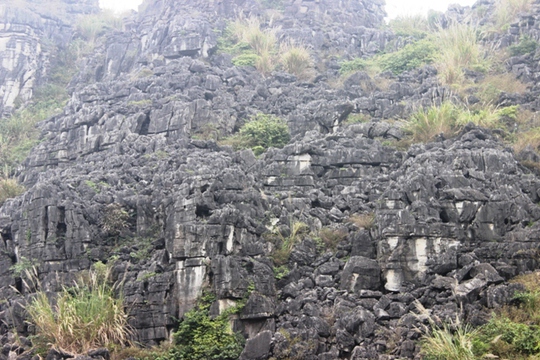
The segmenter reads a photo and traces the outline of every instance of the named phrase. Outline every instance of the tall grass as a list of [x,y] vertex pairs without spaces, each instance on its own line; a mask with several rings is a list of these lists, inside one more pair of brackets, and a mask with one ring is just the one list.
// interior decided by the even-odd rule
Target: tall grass
[[454,326],[446,324],[440,327],[435,327],[422,337],[421,343],[422,347],[421,353],[426,360],[473,360],[478,359],[475,355],[473,350],[474,346],[473,340],[476,335],[477,330],[465,325],[458,324]]
[[276,29],[274,28],[261,29],[260,21],[255,17],[250,17],[244,20],[239,19],[231,23],[229,27],[230,32],[233,34],[237,41],[246,43],[259,55],[274,52],[277,42],[276,33]]
[[533,2],[533,0],[498,0],[496,3],[495,10],[493,15],[493,19],[495,30],[506,30],[511,22],[517,20],[519,14],[526,13],[530,12]]
[[411,134],[413,142],[425,142],[432,141],[434,137],[440,134],[444,134],[446,136],[453,136],[457,134],[456,124],[459,114],[457,106],[449,102],[445,102],[438,107],[434,106],[426,109],[422,109],[411,115],[407,125],[406,126],[406,130]]
[[440,51],[435,61],[441,82],[446,85],[461,84],[465,82],[464,69],[469,69],[477,71],[486,72],[491,68],[492,62],[480,44],[479,39],[479,32],[477,28],[473,26],[461,24],[452,24],[448,28],[439,30],[435,35]]
[[396,35],[401,36],[410,36],[419,39],[423,38],[429,33],[430,29],[429,23],[427,18],[420,14],[414,14],[412,15],[402,15],[395,18],[389,21],[388,26]]
[[515,120],[517,115],[517,107],[497,108],[489,105],[485,105],[477,109],[456,105],[450,102],[445,102],[438,106],[433,106],[426,109],[421,109],[411,115],[405,129],[411,136],[413,142],[428,142],[433,140],[435,136],[442,134],[446,138],[455,136],[467,124],[472,123],[477,126],[493,129],[504,127],[503,120],[508,119]]
[[303,45],[295,44],[291,41],[282,44],[280,51],[280,62],[286,72],[296,75],[300,78],[304,78],[308,75],[308,71],[312,65],[311,57],[309,52],[307,48]]
[[64,287],[57,297],[55,302],[49,298],[47,293],[40,290],[26,308],[30,320],[35,326],[40,340],[51,344],[54,348],[74,354],[81,354],[93,348],[108,346],[112,344],[124,345],[130,341],[131,332],[127,323],[128,317],[125,311],[122,297],[116,295],[118,287],[110,284],[110,267],[98,262],[92,270],[82,275],[72,287]]

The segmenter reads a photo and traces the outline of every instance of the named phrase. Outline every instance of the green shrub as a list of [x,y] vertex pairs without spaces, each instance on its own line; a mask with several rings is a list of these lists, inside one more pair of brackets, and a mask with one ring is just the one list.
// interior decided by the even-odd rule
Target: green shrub
[[128,317],[124,310],[124,305],[122,297],[116,295],[118,287],[110,284],[110,267],[98,262],[89,272],[83,274],[72,287],[64,287],[57,297],[55,302],[48,298],[46,291],[39,291],[26,307],[30,322],[35,325],[39,341],[51,345],[55,348],[71,353],[80,354],[94,348],[103,347],[113,344],[124,345],[130,341],[131,332],[127,321]]
[[371,67],[370,61],[365,59],[360,58],[356,58],[354,59],[349,61],[345,61],[340,64],[340,69],[339,71],[341,75],[346,75],[352,73],[352,72],[363,71],[367,70],[370,65]]
[[50,86],[41,90],[44,92],[49,88],[51,93],[39,95],[42,98],[37,98],[35,103],[24,109],[18,111],[11,116],[0,121],[0,168],[7,168],[9,172],[13,171],[27,156],[30,150],[38,143],[39,129],[35,128],[37,123],[46,119],[60,111],[65,102],[64,90],[60,96],[58,87]]
[[280,265],[282,266],[277,266],[273,268],[274,275],[276,280],[280,280],[289,274],[290,271],[286,265]]
[[213,318],[210,315],[210,307],[215,298],[209,294],[205,294],[195,307],[185,314],[177,332],[174,335],[175,349],[170,352],[169,360],[206,360],[210,359],[221,360],[230,360],[237,359],[242,351],[244,340],[240,334],[236,334],[232,331],[229,320],[229,316],[233,313],[238,311],[238,309],[232,308]]
[[222,144],[231,145],[236,149],[251,148],[257,156],[270,147],[275,147],[280,148],[286,145],[290,139],[290,136],[287,124],[281,119],[275,116],[260,113],[250,118],[252,119],[241,127],[238,134],[229,138],[224,140]]
[[438,48],[432,38],[426,38],[412,43],[395,52],[378,55],[369,59],[364,59],[358,58],[348,61],[342,62],[340,66],[340,75],[346,75],[358,71],[366,71],[370,73],[375,73],[383,71],[390,71],[396,74],[399,74],[405,71],[411,70],[427,64],[433,63]]
[[538,42],[528,36],[522,36],[520,39],[519,43],[511,46],[508,49],[511,56],[518,56],[536,52],[535,51],[538,46]]
[[249,53],[244,53],[239,55],[232,60],[233,65],[238,66],[251,66],[255,67],[259,58],[259,55],[252,53],[247,52]]
[[540,353],[540,333],[538,326],[515,322],[503,316],[495,316],[484,326],[481,329],[480,339],[485,343],[490,344],[489,351],[496,355],[505,356],[512,354],[532,355]]
[[120,204],[114,203],[108,205],[105,207],[101,223],[103,230],[112,235],[119,235],[124,230],[129,227],[129,223],[128,223],[130,216],[127,210],[125,210]]
[[407,45],[398,51],[380,56],[379,58],[380,66],[384,71],[390,71],[396,74],[399,74],[405,71],[408,71],[433,62],[435,58],[435,55],[438,49],[432,39],[423,39]]
[[25,273],[25,272],[31,269],[35,262],[23,256],[21,256],[16,263],[9,268],[9,269],[13,274],[14,276],[19,278],[26,274]]

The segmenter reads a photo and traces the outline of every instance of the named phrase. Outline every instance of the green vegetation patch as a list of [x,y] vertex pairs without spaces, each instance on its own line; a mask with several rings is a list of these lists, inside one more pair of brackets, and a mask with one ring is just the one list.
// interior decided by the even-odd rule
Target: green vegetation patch
[[[128,316],[124,309],[123,299],[119,294],[118,285],[112,285],[110,281],[110,267],[100,263],[96,263],[92,270],[82,274],[73,286],[63,288],[54,301],[50,299],[47,292],[39,291],[26,307],[30,322],[35,325],[37,334],[34,340],[34,345],[44,344],[51,345],[55,348],[70,353],[80,354],[99,347],[109,346],[113,344],[124,345],[130,343],[131,333],[130,328],[127,322]],[[36,284],[39,280],[33,279]]]
[[377,72],[390,71],[395,74],[399,74],[425,65],[433,63],[436,59],[436,55],[438,48],[434,40],[430,37],[409,44],[397,51],[390,53],[383,54],[367,59],[358,58],[341,63],[340,68],[340,74],[344,75],[356,71],[373,71]]
[[538,272],[516,278],[515,281],[525,286],[527,291],[514,294],[514,305],[504,307],[493,313],[492,317],[488,323],[476,329],[458,322],[439,326],[435,326],[422,337],[421,343],[421,353],[427,360],[478,360],[491,358],[496,359],[538,359],[540,355],[540,280]]
[[224,145],[232,145],[236,150],[240,149],[251,148],[256,155],[260,155],[270,147],[282,148],[289,142],[290,136],[288,126],[285,121],[275,116],[266,114],[259,113],[251,118],[248,122],[241,127],[238,133],[222,141]]
[[442,134],[446,137],[451,137],[456,136],[463,127],[469,123],[479,126],[492,129],[496,129],[504,127],[502,121],[509,118],[514,120],[517,115],[517,107],[500,108],[486,107],[481,107],[476,109],[459,106],[449,102],[445,102],[439,106],[433,106],[426,109],[421,109],[410,116],[405,128],[406,132],[410,135],[413,142],[428,142],[433,140],[437,135]]
[[538,46],[538,42],[535,40],[527,36],[522,36],[520,39],[519,43],[513,45],[508,48],[509,52],[511,56],[518,56],[527,54],[535,52]]
[[185,314],[177,332],[174,335],[174,345],[166,354],[147,358],[155,360],[233,360],[238,359],[243,348],[245,342],[242,336],[232,331],[229,319],[230,315],[239,311],[239,307],[232,307],[213,318],[210,314],[210,307],[215,300],[215,295],[205,292],[194,308]]

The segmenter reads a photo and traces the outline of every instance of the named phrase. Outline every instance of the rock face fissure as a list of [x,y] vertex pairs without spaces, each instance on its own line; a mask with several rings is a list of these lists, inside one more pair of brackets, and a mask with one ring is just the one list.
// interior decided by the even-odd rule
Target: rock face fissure
[[[405,116],[418,106],[442,102],[454,96],[449,89],[436,85],[436,69],[430,66],[396,75],[384,73],[385,86],[362,71],[351,75],[339,86],[328,84],[339,68],[334,52],[350,57],[368,56],[386,48],[403,45],[404,39],[380,28],[384,15],[382,1],[278,1],[279,7],[269,10],[262,1],[155,0],[145,2],[138,13],[124,19],[124,31],[109,31],[71,83],[73,95],[62,112],[41,124],[42,139],[21,167],[20,178],[28,188],[23,195],[6,201],[0,209],[0,300],[1,332],[13,327],[23,334],[29,330],[20,304],[31,292],[10,268],[25,261],[37,266],[43,289],[57,293],[74,275],[97,261],[113,263],[114,277],[125,280],[123,290],[138,341],[150,346],[170,338],[178,319],[191,309],[204,290],[211,290],[218,297],[211,311],[216,314],[241,303],[245,305],[231,322],[248,339],[241,359],[283,358],[292,354],[305,359],[375,359],[390,351],[385,359],[415,357],[420,319],[413,314],[416,300],[439,317],[453,319],[461,308],[467,321],[480,325],[492,309],[507,303],[519,286],[507,283],[513,276],[539,268],[540,227],[540,182],[492,132],[468,124],[457,137],[397,151],[391,143],[404,137],[401,123],[385,120]],[[2,16],[0,86],[0,112],[9,112],[16,98],[29,99],[35,86],[47,77],[41,39],[54,33],[60,43],[70,36],[72,22],[46,16],[33,8],[23,10],[0,4]],[[300,41],[312,48],[319,76],[308,82],[280,71],[264,76],[251,67],[234,67],[230,55],[218,51],[218,40],[228,21],[253,14],[276,27],[279,38]],[[216,141],[235,132],[253,113],[276,114],[287,121],[293,139],[282,149],[271,148],[256,158],[251,150],[234,151]],[[520,104],[536,112],[537,63],[524,56],[511,58],[509,67],[533,90],[527,95],[501,95],[500,105]],[[520,21],[503,37],[508,45],[518,40],[521,33],[538,38],[534,28]],[[92,13],[96,1],[64,1],[68,14]],[[278,267],[280,245],[287,240],[294,244],[284,266]],[[344,121],[351,112],[369,115],[374,121],[347,125]],[[466,16],[468,8],[452,7],[446,18]]]

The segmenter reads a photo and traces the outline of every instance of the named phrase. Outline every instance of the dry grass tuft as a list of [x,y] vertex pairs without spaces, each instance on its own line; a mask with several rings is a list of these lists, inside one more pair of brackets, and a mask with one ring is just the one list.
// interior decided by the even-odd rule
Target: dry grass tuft
[[362,228],[368,230],[372,229],[375,225],[375,214],[373,213],[366,213],[362,214],[355,214],[351,216],[350,215],[349,221],[355,225],[359,228],[362,229]]
[[21,194],[25,191],[25,188],[17,182],[17,180],[13,178],[0,178],[0,205],[2,205],[7,199],[15,197]]
[[530,12],[531,8],[532,8],[533,0],[497,0],[495,10],[493,17],[494,25],[495,30],[499,31],[502,30],[504,31],[508,28],[509,24],[516,20],[520,14]]
[[478,85],[479,90],[478,94],[480,99],[487,104],[496,104],[502,92],[523,94],[527,89],[527,85],[518,80],[513,73],[505,73],[503,74],[491,74],[485,77]]
[[281,44],[280,55],[280,62],[286,72],[293,74],[302,79],[307,78],[309,74],[309,70],[312,66],[312,62],[310,54],[307,48],[303,45],[299,44],[295,44],[291,41]]

